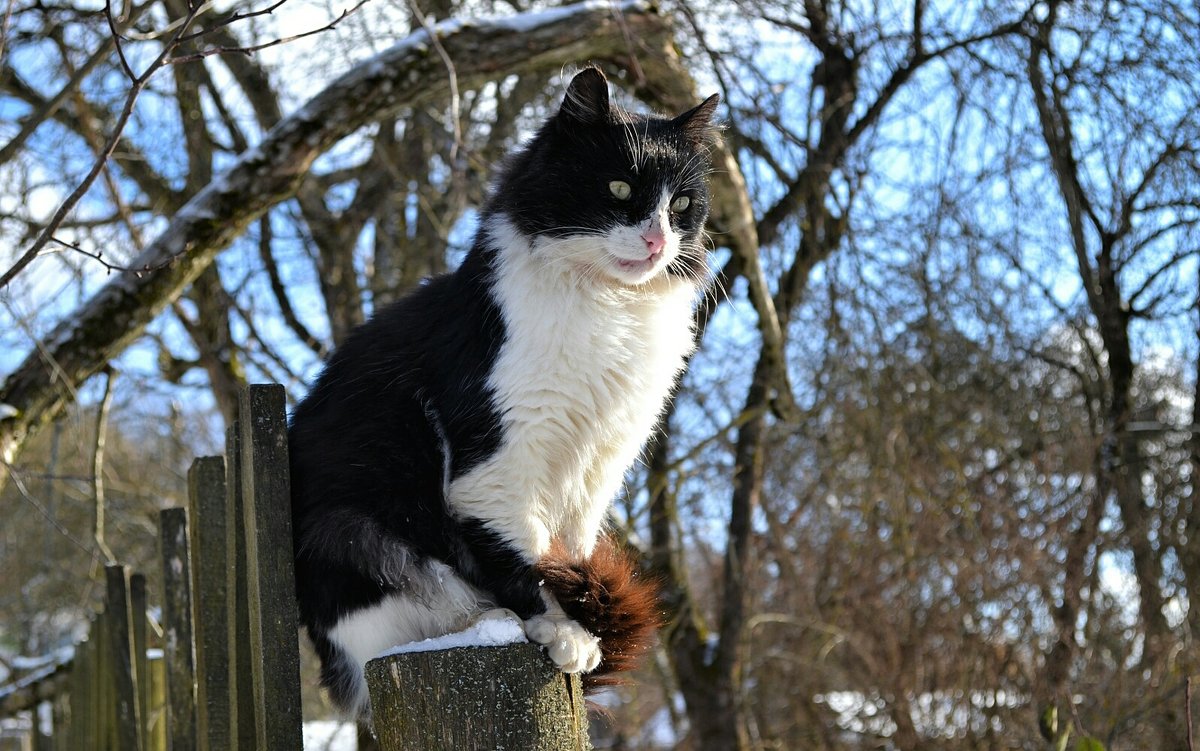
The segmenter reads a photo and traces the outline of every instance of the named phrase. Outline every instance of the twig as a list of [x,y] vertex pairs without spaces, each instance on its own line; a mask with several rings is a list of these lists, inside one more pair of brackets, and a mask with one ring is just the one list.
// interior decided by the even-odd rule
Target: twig
[[647,78],[639,60],[635,44],[635,37],[626,21],[621,8],[613,3],[612,14],[623,35],[629,57],[629,67],[633,77],[631,84],[634,89],[640,88],[646,84]]
[[95,558],[95,550],[78,539],[55,518],[29,491],[16,467],[7,463],[8,470],[14,486],[25,501],[31,506],[66,539],[93,558]]
[[460,101],[456,68],[434,30],[430,25],[415,0],[408,0],[409,7],[416,21],[426,33],[447,70],[450,95],[450,111],[454,140],[450,154],[450,164],[456,163],[458,151],[463,142],[462,129],[459,115]]
[[[52,372],[53,378],[64,384],[72,401],[78,401],[78,394],[74,384],[60,364],[52,351],[47,347],[43,338],[34,331],[28,320],[28,314],[18,312],[10,300],[11,296],[3,295],[0,299],[0,303],[8,314],[10,319],[15,323],[27,339],[31,341],[39,356],[45,364]],[[3,466],[10,466],[6,462]]]
[[[146,264],[141,266],[124,266],[112,263],[103,258],[103,251],[91,251],[74,244],[67,242],[56,237],[52,237],[51,242],[65,249],[73,251],[88,257],[98,262],[109,272],[131,272],[140,275],[165,268],[175,262],[174,257],[153,265]],[[49,252],[56,252],[51,250]]]
[[111,38],[114,45],[121,64],[128,78],[136,85],[138,78],[132,69],[125,55],[121,44],[122,38],[117,26],[117,22],[113,15],[111,3],[106,0],[105,7],[105,15],[110,31]]
[[[366,4],[370,0],[360,0],[357,4],[345,10],[335,19],[324,26],[291,36],[278,38],[262,44],[243,47],[232,47],[228,46],[210,47],[195,53],[171,58],[166,62],[171,65],[198,61],[210,56],[234,53],[239,53],[249,55],[258,51],[334,29],[340,22]],[[202,32],[197,32],[184,38],[184,41],[195,39],[203,36],[214,29],[207,29]],[[258,14],[244,14],[243,18]],[[271,8],[279,7],[282,1]]]
[[324,344],[314,336],[297,316],[288,296],[272,254],[272,235],[270,225],[270,214],[268,211],[260,220],[259,255],[266,271],[271,289],[285,322],[303,343],[311,349],[322,360],[328,352]]
[[[146,32],[136,32],[126,31],[121,38],[125,41],[151,41],[162,38],[176,31],[188,18],[188,13],[176,18],[162,28]],[[210,0],[198,6],[189,1],[188,6],[194,16],[198,18],[210,9],[214,3]],[[144,7],[156,3],[158,0],[149,0]],[[187,41],[181,38],[180,43]]]
[[[0,278],[0,289],[2,289],[38,256],[42,249],[51,241],[54,232],[69,213],[87,192],[113,153],[131,116],[138,97],[152,75],[165,64],[170,54],[179,43],[179,39],[196,17],[193,11],[187,17],[172,39],[165,44],[162,51],[140,76],[131,78],[131,87],[122,110],[114,126],[108,141],[86,177],[58,208],[39,237]],[[111,15],[111,0],[106,0],[105,11],[115,35],[115,22]],[[132,71],[125,59],[119,43],[117,43],[117,50],[127,74],[133,76]]]
[[95,519],[94,538],[97,546],[109,564],[115,563],[116,559],[105,540],[105,519],[106,515],[103,473],[108,418],[113,394],[114,371],[109,366],[105,371],[105,388],[97,409],[95,445],[93,455],[92,479],[95,508]]
[[[124,38],[118,27],[119,20],[114,14],[111,0],[106,0],[104,11],[120,63],[131,84],[124,106],[114,125],[110,136],[84,180],[64,201],[55,212],[35,241],[0,278],[0,290],[6,286],[37,257],[51,241],[69,247],[73,247],[54,238],[54,233],[90,188],[113,153],[131,116],[139,95],[155,72],[166,65],[199,60],[212,55],[233,52],[247,54],[334,28],[339,22],[362,6],[368,0],[359,0],[358,4],[343,12],[338,18],[321,28],[293,36],[282,38],[260,45],[239,48],[217,47],[194,54],[177,57],[171,56],[182,43],[201,37],[213,29],[188,34],[188,30],[199,15],[209,8],[207,3],[188,6],[189,10],[155,59],[140,75],[135,73],[124,52],[121,42]],[[287,0],[277,0],[274,4],[262,10],[243,14],[234,14],[212,28],[220,28],[238,20],[271,13]],[[119,270],[118,267],[108,266],[109,270]]]
[[[181,38],[181,42],[191,41],[221,28],[226,27],[241,20],[269,15],[284,4],[288,0],[277,0],[274,4],[262,9],[245,13],[234,13],[227,17],[214,23],[210,26],[200,31],[194,32]],[[205,3],[206,9],[212,3]]]

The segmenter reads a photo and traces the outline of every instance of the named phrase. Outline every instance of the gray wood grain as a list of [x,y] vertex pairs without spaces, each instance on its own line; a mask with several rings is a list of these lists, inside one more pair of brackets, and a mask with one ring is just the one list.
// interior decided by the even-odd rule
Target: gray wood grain
[[239,406],[242,469],[241,475],[244,509],[250,631],[250,651],[252,662],[258,748],[276,751],[301,750],[302,742],[297,608],[292,547],[291,508],[284,391],[280,385],[251,385],[241,392]]
[[383,751],[585,751],[590,748],[579,677],[562,674],[534,644],[516,644],[507,646],[462,648],[390,656],[367,662],[366,673],[371,696],[374,723]]
[[167,713],[169,748],[173,751],[193,751],[196,747],[196,706],[192,619],[190,564],[188,546],[188,522],[186,508],[169,508],[160,511],[160,531],[163,572],[163,635],[167,677]]
[[189,471],[189,538],[192,566],[197,714],[197,746],[203,751],[225,751],[231,747],[231,719],[229,651],[229,618],[228,605],[227,496],[224,457],[196,458]]
[[113,689],[110,705],[115,710],[114,729],[110,736],[117,748],[140,751],[142,738],[140,730],[137,678],[133,662],[133,637],[129,572],[125,566],[108,564],[105,568],[106,592],[106,604],[105,619],[107,627],[110,678]]

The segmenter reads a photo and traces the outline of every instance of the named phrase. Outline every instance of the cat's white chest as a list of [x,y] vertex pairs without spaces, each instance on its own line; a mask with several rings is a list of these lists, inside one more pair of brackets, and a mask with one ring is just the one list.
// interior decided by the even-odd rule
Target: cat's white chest
[[560,539],[574,555],[589,556],[606,511],[662,411],[667,396],[693,346],[692,317],[694,290],[685,283],[667,285],[655,294],[587,284],[543,265],[534,256],[514,251],[502,264],[493,290],[505,318],[506,338],[488,379],[503,425],[502,445],[494,455],[451,483],[448,496],[452,509],[487,520],[531,559],[546,553],[552,539]]

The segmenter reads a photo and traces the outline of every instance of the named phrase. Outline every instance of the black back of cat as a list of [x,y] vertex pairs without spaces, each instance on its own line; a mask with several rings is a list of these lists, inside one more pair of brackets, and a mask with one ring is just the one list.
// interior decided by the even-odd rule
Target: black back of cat
[[604,76],[592,67],[574,77],[561,109],[502,170],[470,253],[457,271],[428,281],[360,327],[338,349],[292,417],[290,440],[297,589],[301,618],[323,663],[322,681],[339,707],[358,714],[368,710],[362,666],[386,647],[459,630],[494,608],[510,609],[562,670],[599,676],[629,666],[629,656],[644,647],[656,620],[652,589],[601,534],[605,511],[651,430],[692,346],[692,307],[707,270],[702,234],[708,199],[704,181],[715,97],[674,119],[630,115],[610,105]]

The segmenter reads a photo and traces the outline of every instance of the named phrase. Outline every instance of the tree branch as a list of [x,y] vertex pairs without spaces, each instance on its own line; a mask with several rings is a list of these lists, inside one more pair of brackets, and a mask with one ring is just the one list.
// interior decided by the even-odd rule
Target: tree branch
[[[0,290],[35,259],[41,250],[49,243],[60,224],[88,190],[105,165],[120,141],[125,127],[133,112],[134,106],[142,90],[156,71],[165,64],[180,36],[187,28],[195,14],[190,14],[171,40],[149,66],[139,75],[135,75],[126,61],[119,42],[115,44],[123,66],[131,80],[131,85],[122,110],[102,151],[84,179],[54,212],[47,226],[34,242],[0,278]],[[111,3],[106,3],[105,9],[114,37],[120,36],[115,21],[108,12]]]
[[272,235],[269,215],[265,215],[259,219],[260,235],[258,246],[260,258],[267,273],[271,289],[285,322],[292,330],[295,335],[319,357],[323,359],[327,353],[327,349],[323,342],[313,335],[298,317],[295,312],[279,274],[271,249],[272,245]]

